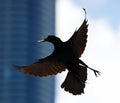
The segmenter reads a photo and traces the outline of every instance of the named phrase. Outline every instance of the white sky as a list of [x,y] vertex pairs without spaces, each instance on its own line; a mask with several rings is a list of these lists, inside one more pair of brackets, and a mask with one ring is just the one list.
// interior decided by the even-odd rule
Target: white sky
[[[64,81],[67,72],[63,72],[63,73],[57,75],[57,83],[56,88],[57,92],[56,97],[56,103],[120,103],[120,98],[119,100],[120,92],[120,84],[119,80],[120,76],[119,74],[120,70],[119,66],[120,58],[120,30],[120,25],[116,25],[116,29],[111,25],[113,21],[109,22],[109,17],[101,16],[95,18],[95,13],[92,18],[92,14],[87,11],[90,11],[86,9],[89,26],[88,31],[88,40],[86,48],[83,54],[81,59],[91,67],[100,71],[101,71],[101,76],[97,77],[98,78],[95,77],[93,72],[89,70],[88,71],[88,78],[85,90],[85,94],[76,96],[72,95],[60,88],[61,83]],[[57,0],[56,11],[56,15],[57,19],[56,20],[56,34],[64,41],[68,39],[73,33],[81,24],[84,18],[84,11],[82,10],[82,6],[80,6],[80,4],[76,6],[73,2],[73,0]],[[97,4],[97,5],[103,3],[105,3],[109,0],[101,0],[101,3],[100,2],[100,0],[93,0],[91,1]],[[88,0],[81,0],[84,2],[90,3],[86,1]],[[91,7],[87,4],[86,8],[87,8]],[[76,0],[77,3],[80,0]],[[103,12],[105,11],[100,11]],[[111,14],[112,16],[112,11]],[[113,15],[116,16],[118,15]]]

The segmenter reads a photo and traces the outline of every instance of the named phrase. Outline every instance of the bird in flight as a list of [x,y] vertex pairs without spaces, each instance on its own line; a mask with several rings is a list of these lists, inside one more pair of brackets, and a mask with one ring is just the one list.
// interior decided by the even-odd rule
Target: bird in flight
[[18,69],[23,72],[30,75],[42,77],[44,76],[57,75],[55,74],[60,73],[63,71],[68,70],[68,74],[67,74],[66,78],[62,84],[61,87],[62,88],[66,91],[73,94],[74,95],[79,95],[83,93],[84,93],[85,84],[87,79],[87,69],[91,69],[94,73],[96,77],[97,76],[101,73],[100,72],[91,68],[81,60],[79,59],[84,51],[86,45],[87,39],[88,26],[86,17],[86,13],[85,9],[83,9],[85,12],[85,18],[82,24],[79,28],[79,29],[75,31],[69,40],[65,42],[62,42],[60,38],[56,37],[51,35],[44,39],[37,41],[40,42],[49,42],[53,44],[54,46],[54,51],[48,56],[44,58],[40,59],[34,63],[26,66],[16,66],[17,68]]

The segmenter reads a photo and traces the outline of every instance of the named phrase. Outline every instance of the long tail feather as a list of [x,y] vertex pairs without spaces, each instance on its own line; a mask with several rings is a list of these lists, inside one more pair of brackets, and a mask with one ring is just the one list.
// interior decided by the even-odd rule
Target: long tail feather
[[66,78],[63,83],[62,82],[61,88],[64,88],[64,90],[69,92],[73,94],[74,95],[79,95],[83,93],[84,93],[85,83],[85,82],[87,79],[87,68],[82,66],[79,66],[79,70],[78,68],[76,72],[69,71]]

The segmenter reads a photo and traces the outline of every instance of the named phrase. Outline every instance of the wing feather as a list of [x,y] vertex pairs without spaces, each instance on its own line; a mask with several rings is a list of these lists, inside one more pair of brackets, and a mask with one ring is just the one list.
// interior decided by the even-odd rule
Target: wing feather
[[86,45],[87,39],[88,26],[86,18],[85,18],[80,28],[74,32],[73,36],[66,42],[70,43],[68,44],[71,45],[72,49],[74,52],[75,55],[77,55],[75,56],[79,58],[84,51]]
[[17,66],[18,69],[23,72],[30,75],[41,76],[39,77],[43,76],[56,75],[54,74],[61,73],[63,70],[64,72],[66,68],[65,65],[60,62],[59,61],[54,55],[51,55],[43,59],[41,59],[34,63],[30,65],[26,66]]

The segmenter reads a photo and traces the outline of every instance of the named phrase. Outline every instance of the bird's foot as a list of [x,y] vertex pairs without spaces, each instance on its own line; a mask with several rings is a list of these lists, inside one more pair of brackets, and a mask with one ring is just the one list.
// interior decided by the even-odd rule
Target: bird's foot
[[100,75],[100,71],[93,69],[89,67],[87,67],[93,71],[96,77],[99,75]]

